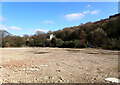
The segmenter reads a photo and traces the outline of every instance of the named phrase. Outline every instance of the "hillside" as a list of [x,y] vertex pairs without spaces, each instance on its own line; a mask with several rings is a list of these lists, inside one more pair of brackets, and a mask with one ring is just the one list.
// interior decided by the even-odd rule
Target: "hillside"
[[[92,22],[94,23],[90,22],[89,22],[85,24],[77,26],[65,28],[62,30],[60,30],[53,33],[57,36],[56,37],[61,39],[65,41],[69,41],[72,40],[70,41],[76,40],[80,40],[82,42],[91,44],[95,46],[96,47],[101,47],[111,49],[118,48],[116,49],[120,48],[120,45],[117,44],[120,42],[120,14],[115,14],[117,15],[110,16],[110,17],[106,19],[101,19],[100,21]],[[114,46],[113,48],[110,46]]]
[[[89,47],[91,45],[95,48],[112,49],[120,50],[120,14],[115,14],[117,15],[110,16],[109,18],[105,19],[100,19],[102,20],[91,23],[93,22],[88,22],[88,23],[77,26],[64,28],[63,30],[60,30],[52,32],[56,38],[54,38],[50,41],[46,39],[46,36],[50,35],[52,33],[45,33],[47,34],[41,33],[37,33],[36,31],[36,34],[31,36],[27,35],[23,36],[25,37],[13,36],[6,36],[3,40],[3,46],[6,46],[5,44],[7,43],[7,46],[38,46],[58,47],[73,48],[78,48]],[[10,44],[14,42],[14,44],[18,44],[16,45]],[[19,43],[19,38],[22,41],[20,42]],[[12,39],[9,39],[10,38]]]

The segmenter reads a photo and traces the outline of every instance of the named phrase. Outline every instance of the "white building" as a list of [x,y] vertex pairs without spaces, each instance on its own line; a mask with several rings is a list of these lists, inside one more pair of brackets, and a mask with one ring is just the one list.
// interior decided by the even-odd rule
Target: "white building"
[[46,37],[50,40],[51,40],[56,37],[52,34],[50,34],[50,35]]

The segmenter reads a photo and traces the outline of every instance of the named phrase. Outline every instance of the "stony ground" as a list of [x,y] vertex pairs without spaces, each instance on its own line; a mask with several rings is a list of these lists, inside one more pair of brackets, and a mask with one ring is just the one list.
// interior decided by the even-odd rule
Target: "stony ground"
[[106,82],[105,79],[106,78],[112,77],[117,78],[118,76],[118,51],[110,51],[106,50],[90,49],[91,48],[84,49],[80,49],[60,48],[0,48],[1,52],[1,56],[0,69],[1,73],[0,78],[1,78],[0,82],[9,83],[54,83],[59,83],[57,82],[64,83],[93,83],[93,82],[97,83]]

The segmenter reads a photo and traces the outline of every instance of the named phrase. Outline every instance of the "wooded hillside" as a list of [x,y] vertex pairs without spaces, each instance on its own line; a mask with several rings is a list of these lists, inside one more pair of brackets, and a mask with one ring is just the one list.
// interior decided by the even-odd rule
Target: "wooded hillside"
[[[65,28],[62,30],[60,30],[52,32],[46,33],[47,34],[37,32],[36,34],[31,36],[27,35],[25,35],[22,37],[18,36],[14,36],[8,33],[6,36],[1,36],[3,37],[2,44],[3,48],[4,47],[8,46],[6,47],[13,46],[11,47],[28,46],[44,46],[61,47],[78,48],[89,47],[91,45],[95,48],[111,49],[120,50],[120,14],[116,14],[116,15],[110,17],[106,19],[100,19],[102,20],[91,23],[93,22],[88,22],[88,23],[77,26]],[[51,34],[54,34],[55,38],[51,39],[53,40],[48,40],[46,37]],[[4,34],[4,31],[2,31],[3,33],[1,34]]]

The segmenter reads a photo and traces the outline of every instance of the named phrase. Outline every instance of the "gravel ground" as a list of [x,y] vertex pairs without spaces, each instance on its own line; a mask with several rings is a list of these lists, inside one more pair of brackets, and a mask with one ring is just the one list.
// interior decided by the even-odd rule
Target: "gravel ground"
[[1,78],[0,82],[7,83],[103,83],[103,82],[107,83],[107,81],[105,81],[105,78],[114,77],[112,78],[117,78],[118,76],[118,52],[120,51],[114,51],[98,49],[89,49],[91,48],[84,49],[80,49],[62,48],[0,48],[1,52],[0,71],[1,72],[0,77]]

